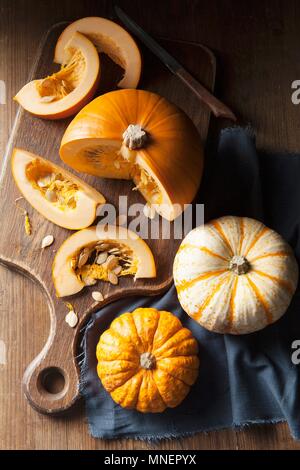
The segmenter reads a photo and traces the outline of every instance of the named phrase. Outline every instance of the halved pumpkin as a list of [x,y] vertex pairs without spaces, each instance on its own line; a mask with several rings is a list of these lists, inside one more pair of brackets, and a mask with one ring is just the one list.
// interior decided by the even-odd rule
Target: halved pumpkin
[[116,285],[120,276],[133,275],[134,279],[143,278],[151,278],[156,276],[156,268],[152,252],[146,243],[133,232],[123,227],[102,225],[98,224],[75,233],[65,240],[57,252],[53,263],[52,274],[57,296],[61,297],[73,295],[81,291],[84,287],[93,285],[99,280],[106,281]]
[[95,99],[77,114],[66,130],[61,143],[60,154],[63,161],[77,171],[107,178],[132,179],[136,188],[140,191],[146,200],[160,215],[169,220],[175,219],[184,209],[184,205],[192,203],[201,181],[203,166],[203,149],[200,138],[193,123],[184,112],[159,95],[143,90],[118,90],[103,95]]
[[17,94],[14,99],[25,109],[31,113],[37,116],[48,119],[58,119],[67,117],[76,113],[86,104],[87,104],[96,92],[100,77],[100,64],[98,52],[92,42],[83,35],[79,33],[75,32],[64,45],[62,53],[62,65],[59,71],[43,79],[34,80],[25,85]]
[[98,206],[105,203],[104,197],[97,191],[77,177],[60,167],[49,161],[31,153],[21,149],[15,148],[12,155],[12,171],[14,179],[19,189],[23,195],[33,207],[47,219],[56,224],[67,229],[76,230],[90,226],[94,221],[96,217],[96,211]]
[[102,52],[106,54],[117,64],[124,69],[124,75],[122,79],[117,85],[121,88],[136,88],[140,79],[141,71],[141,56],[138,47],[133,39],[127,31],[117,24],[107,19],[99,17],[87,17],[78,20],[70,24],[62,33],[58,40],[55,51],[54,62],[62,64],[64,59],[64,49],[66,44],[74,33],[76,31],[80,32],[90,39],[96,47],[100,53]]

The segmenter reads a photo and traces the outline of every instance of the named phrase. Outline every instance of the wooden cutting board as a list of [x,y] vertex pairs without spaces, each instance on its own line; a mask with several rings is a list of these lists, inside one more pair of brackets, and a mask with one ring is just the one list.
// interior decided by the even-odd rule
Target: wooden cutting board
[[[155,279],[134,281],[130,278],[122,278],[118,286],[113,286],[108,283],[99,282],[96,288],[104,294],[105,300],[99,304],[92,299],[91,292],[95,287],[87,288],[77,295],[65,300],[71,302],[79,317],[79,322],[76,328],[70,328],[64,320],[68,310],[63,300],[56,298],[51,276],[51,268],[55,252],[71,232],[55,225],[43,218],[23,198],[18,204],[28,211],[32,227],[32,236],[26,236],[24,229],[24,216],[16,204],[16,199],[21,196],[12,178],[10,164],[11,153],[14,146],[20,147],[46,158],[62,166],[58,153],[60,142],[65,129],[71,119],[51,122],[34,117],[19,108],[5,156],[1,177],[0,197],[0,209],[2,216],[0,247],[0,262],[23,273],[41,287],[47,298],[51,320],[49,337],[43,349],[27,368],[23,380],[24,391],[31,405],[38,411],[44,413],[57,413],[67,409],[79,398],[79,370],[76,358],[78,338],[90,314],[107,304],[121,297],[135,294],[152,295],[161,293],[171,285],[173,259],[180,241],[172,238],[167,240],[146,240],[154,255],[157,267],[157,275]],[[174,76],[148,51],[142,49],[144,64],[142,80],[140,87],[160,94],[182,108],[194,122],[198,129],[204,144],[208,131],[210,114],[187,88]],[[213,89],[215,78],[215,59],[212,53],[203,46],[192,43],[160,39],[161,44],[172,54],[203,84],[209,89]],[[79,175],[86,181],[104,194],[107,201],[118,207],[118,195],[128,195],[129,203],[144,202],[138,191],[132,191],[133,184],[126,181],[106,180],[86,175]],[[56,69],[52,63],[55,44],[60,33],[67,24],[57,24],[48,32],[41,44],[29,80],[43,77]],[[103,56],[102,65],[103,74],[98,94],[114,89],[121,71]],[[48,234],[55,236],[55,243],[47,249],[41,250],[41,241]],[[23,318],[26,322],[26,313],[35,307],[29,303],[24,305]]]

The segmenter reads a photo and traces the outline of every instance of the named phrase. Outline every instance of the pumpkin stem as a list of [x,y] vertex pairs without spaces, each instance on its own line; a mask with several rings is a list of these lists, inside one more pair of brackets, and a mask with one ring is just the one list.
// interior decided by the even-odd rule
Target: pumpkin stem
[[140,357],[140,366],[145,369],[150,370],[154,368],[155,368],[156,362],[155,356],[149,352],[144,352],[146,353],[142,353]]
[[136,124],[130,124],[123,134],[123,141],[126,146],[131,150],[137,149],[143,147],[147,139],[147,134],[146,132],[140,125]]
[[234,255],[230,261],[229,265],[229,269],[238,275],[245,274],[250,270],[250,264],[247,259],[244,256]]

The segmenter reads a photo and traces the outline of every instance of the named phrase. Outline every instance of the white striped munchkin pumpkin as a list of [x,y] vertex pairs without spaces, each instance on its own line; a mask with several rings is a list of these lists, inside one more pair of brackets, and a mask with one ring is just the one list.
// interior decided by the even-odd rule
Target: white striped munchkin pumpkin
[[279,234],[254,219],[243,217],[225,216],[193,230],[183,240],[174,260],[174,280],[181,306],[198,323],[209,330],[220,333],[245,334],[259,330],[279,319],[285,312],[297,287],[298,275],[298,265],[290,247]]

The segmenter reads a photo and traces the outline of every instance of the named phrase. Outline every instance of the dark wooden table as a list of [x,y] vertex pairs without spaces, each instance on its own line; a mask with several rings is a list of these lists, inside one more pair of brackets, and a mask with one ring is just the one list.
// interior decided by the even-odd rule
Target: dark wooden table
[[[250,122],[256,131],[258,147],[300,151],[300,107],[291,103],[291,82],[300,78],[299,41],[300,19],[300,1],[265,0],[246,2],[225,0],[221,1],[185,0],[118,0],[119,4],[147,30],[154,36],[188,40],[206,44],[215,51],[219,64],[217,90],[218,95],[238,113],[243,122]],[[82,402],[66,416],[56,418],[39,415],[30,408],[23,395],[20,386],[24,368],[41,349],[47,337],[49,325],[48,310],[42,294],[26,279],[1,267],[0,272],[0,341],[5,343],[7,350],[7,365],[0,364],[0,449],[149,449],[149,444],[130,440],[104,441],[92,439],[88,432]],[[110,17],[112,13],[112,1],[38,0],[0,0],[0,80],[5,81],[7,105],[0,104],[0,154],[3,155],[17,109],[11,98],[26,81],[39,42],[44,32],[54,23],[65,20],[73,20],[84,16],[95,15]],[[300,445],[291,438],[286,423],[274,426],[250,427],[241,431],[229,430],[199,434],[194,437],[164,442],[154,448],[171,449],[300,449]],[[26,301],[33,306],[31,315],[23,318],[22,307]],[[221,124],[213,120],[211,124],[211,136],[215,136]]]

